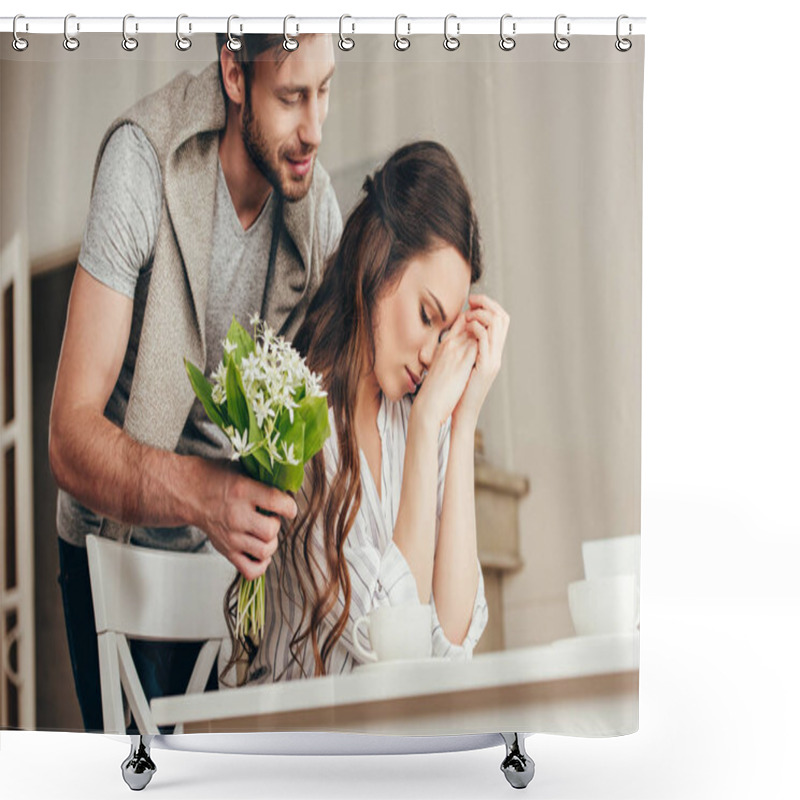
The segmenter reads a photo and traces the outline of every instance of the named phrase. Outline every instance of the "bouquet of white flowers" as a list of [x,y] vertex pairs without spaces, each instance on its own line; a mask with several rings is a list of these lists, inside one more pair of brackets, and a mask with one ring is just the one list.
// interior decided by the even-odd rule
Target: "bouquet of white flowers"
[[[223,359],[209,381],[200,369],[184,359],[190,382],[210,419],[225,432],[232,444],[232,460],[240,460],[250,477],[284,491],[297,491],[302,484],[305,464],[319,451],[330,434],[326,393],[321,388],[321,378],[306,367],[305,360],[281,337],[277,336],[256,314],[250,319],[255,341],[234,317],[225,340]],[[263,632],[265,616],[264,576],[250,582],[240,575],[239,593],[235,633],[242,640],[246,637],[257,645]]]

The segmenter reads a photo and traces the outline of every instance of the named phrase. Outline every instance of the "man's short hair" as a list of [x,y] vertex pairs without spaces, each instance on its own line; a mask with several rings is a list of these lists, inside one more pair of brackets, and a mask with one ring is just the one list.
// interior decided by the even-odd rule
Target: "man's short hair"
[[[253,72],[252,62],[264,52],[272,51],[275,62],[281,63],[288,57],[289,53],[283,46],[284,34],[245,34],[238,37],[242,43],[242,47],[238,50],[232,52],[236,60],[240,63],[244,77],[246,95],[249,99],[250,88]],[[227,33],[217,33],[216,38],[218,58],[218,65],[220,84],[224,91],[220,55],[223,47],[227,46],[228,38]],[[227,103],[227,96],[225,92],[225,98]]]

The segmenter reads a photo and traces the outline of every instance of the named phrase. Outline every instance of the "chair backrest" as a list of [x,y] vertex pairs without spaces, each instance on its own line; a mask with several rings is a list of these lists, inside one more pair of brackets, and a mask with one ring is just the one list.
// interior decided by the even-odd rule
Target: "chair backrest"
[[222,644],[229,636],[223,609],[224,594],[236,574],[234,566],[218,553],[193,554],[159,550],[124,544],[90,534],[86,540],[99,653],[105,733],[125,733],[123,690],[142,734],[158,734],[131,656],[127,638],[172,641],[205,641],[186,692],[202,691]]
[[232,564],[217,552],[199,554],[168,551],[122,544],[113,540],[92,535],[86,537],[97,634],[110,630],[135,638],[172,641],[223,638],[228,634],[223,611],[224,595],[236,572]]

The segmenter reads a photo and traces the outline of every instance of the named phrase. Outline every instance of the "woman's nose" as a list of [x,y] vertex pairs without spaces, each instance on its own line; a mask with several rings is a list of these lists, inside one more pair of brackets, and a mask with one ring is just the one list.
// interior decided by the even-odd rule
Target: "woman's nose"
[[432,335],[428,336],[420,352],[420,361],[425,369],[429,368],[439,342],[438,337],[434,332]]

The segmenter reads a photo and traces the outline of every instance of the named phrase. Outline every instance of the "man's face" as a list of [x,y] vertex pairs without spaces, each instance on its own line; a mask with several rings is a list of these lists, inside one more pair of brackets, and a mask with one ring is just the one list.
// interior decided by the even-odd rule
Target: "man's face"
[[242,134],[244,145],[250,157],[275,190],[290,202],[302,199],[310,189],[317,150],[321,142],[322,127],[328,112],[329,89],[334,67],[334,53],[331,35],[314,35],[303,37],[299,48],[280,61],[276,61],[274,51],[263,53],[254,60],[250,85],[242,112]]

